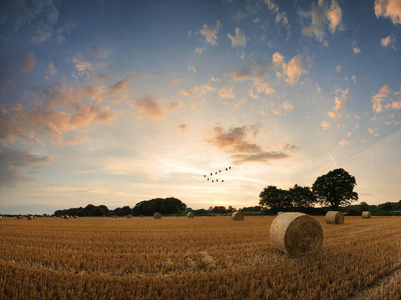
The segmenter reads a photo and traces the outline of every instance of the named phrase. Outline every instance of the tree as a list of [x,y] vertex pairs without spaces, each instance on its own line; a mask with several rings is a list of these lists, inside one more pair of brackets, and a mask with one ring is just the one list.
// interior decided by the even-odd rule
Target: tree
[[366,202],[362,202],[358,205],[358,209],[361,211],[370,211],[370,207],[369,204],[366,203]]
[[390,202],[385,202],[387,203],[380,204],[379,207],[380,210],[389,211],[393,211],[393,204]]
[[338,207],[344,205],[349,204],[353,201],[358,200],[358,194],[355,192],[353,190],[356,184],[355,177],[351,175],[343,169],[339,168],[331,171],[324,175],[318,177],[312,187],[313,194],[314,194],[318,201],[327,205],[330,205],[332,209],[338,209]]
[[263,189],[259,196],[260,198],[259,205],[264,206],[271,209],[274,208],[288,208],[292,207],[291,201],[289,196],[289,192],[285,190],[279,189],[275,186],[268,186]]
[[317,202],[317,200],[309,186],[302,187],[296,184],[291,188],[289,190],[289,195],[291,200],[294,207],[309,207],[313,206],[313,204]]

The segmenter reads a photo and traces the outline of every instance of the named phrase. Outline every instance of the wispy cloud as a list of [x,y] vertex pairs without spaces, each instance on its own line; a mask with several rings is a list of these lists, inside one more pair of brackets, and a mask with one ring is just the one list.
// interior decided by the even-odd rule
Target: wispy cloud
[[326,33],[326,24],[328,24],[330,32],[333,33],[338,29],[343,30],[344,28],[342,24],[342,11],[336,0],[332,0],[329,7],[328,4],[325,0],[319,0],[317,6],[314,4],[312,4],[312,8],[310,13],[303,12],[299,14],[302,16],[306,16],[311,19],[311,23],[309,26],[302,29],[302,33],[308,36],[315,36],[317,40],[327,45],[327,41],[324,40]]
[[151,95],[148,96],[141,97],[136,100],[136,103],[139,110],[139,114],[145,116],[146,119],[153,120],[159,120],[164,118],[163,108],[160,100],[156,99],[156,97]]
[[390,18],[394,25],[401,24],[401,5],[399,1],[400,0],[375,0],[374,8],[375,12],[377,18],[381,17]]
[[233,36],[229,33],[226,35],[230,38],[231,42],[231,47],[245,47],[246,45],[246,38],[244,33],[238,26],[235,30],[235,36]]
[[36,62],[35,57],[33,52],[29,52],[25,54],[23,61],[20,67],[20,70],[24,72],[30,72],[34,71],[36,64]]
[[246,126],[231,128],[227,130],[220,126],[214,126],[213,131],[214,137],[208,142],[230,153],[234,164],[241,164],[247,162],[262,162],[267,163],[273,160],[287,158],[291,156],[283,151],[285,150],[292,151],[297,151],[299,148],[295,146],[277,151],[266,151],[262,146],[249,141],[248,135],[251,135],[254,140],[257,136],[260,129],[256,126]]
[[90,49],[91,54],[98,59],[105,59],[109,57],[111,52],[111,50],[100,47],[102,46],[97,45],[93,45]]
[[116,117],[113,111],[107,106],[102,107],[96,104],[96,89],[87,87],[75,86],[67,87],[64,82],[59,82],[54,86],[37,86],[31,89],[32,94],[39,99],[26,106],[16,104],[8,109],[1,107],[0,112],[0,142],[8,141],[13,142],[19,139],[43,144],[42,139],[48,140],[52,143],[64,144],[64,133],[72,130],[100,123],[106,123],[112,120]]
[[37,170],[41,164],[53,161],[51,156],[40,156],[32,154],[27,151],[14,150],[8,147],[4,146],[0,146],[0,188],[5,187],[14,187],[17,182],[24,181],[28,181],[33,179],[24,175],[24,169]]
[[214,24],[210,25],[204,24],[202,30],[201,28],[200,32],[204,37],[207,43],[211,44],[212,45],[218,45],[217,38],[217,34],[219,31],[221,26],[219,20],[217,20],[215,26]]
[[304,68],[301,55],[295,55],[287,64],[284,56],[278,52],[275,52],[272,56],[272,62],[270,65],[266,65],[261,62],[252,62],[244,67],[241,71],[233,72],[233,80],[251,80],[255,82],[261,82],[263,77],[267,75],[270,71],[274,71],[277,78],[283,80],[289,84],[293,85],[298,82],[302,74],[308,74],[308,71]]
[[393,34],[390,35],[386,37],[381,39],[380,42],[383,47],[387,47],[391,45],[392,45],[393,49],[395,49],[395,45],[394,45],[396,40],[396,36]]
[[378,113],[382,111],[382,104],[388,97],[390,93],[390,89],[388,85],[384,85],[379,91],[376,95],[372,96],[372,101],[373,103],[372,108],[374,112]]
[[121,91],[126,87],[128,78],[126,76],[125,78],[117,82],[109,87],[109,91],[108,95],[113,95]]

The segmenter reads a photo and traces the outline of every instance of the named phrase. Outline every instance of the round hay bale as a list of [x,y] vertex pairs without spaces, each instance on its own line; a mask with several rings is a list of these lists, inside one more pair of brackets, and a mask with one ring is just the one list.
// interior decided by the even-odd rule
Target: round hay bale
[[132,216],[133,215],[129,214],[125,217],[130,218],[132,218]]
[[161,213],[157,212],[156,212],[153,217],[155,219],[161,219],[162,217]]
[[3,219],[2,215],[1,217],[0,215],[0,221],[4,220]]
[[64,219],[68,219],[71,218],[67,215],[64,215],[63,217]]
[[244,214],[242,212],[238,211],[239,212],[234,212],[232,215],[232,220],[237,221],[243,221],[244,219]]
[[276,214],[279,215],[285,212],[282,211],[280,211]]
[[326,213],[325,219],[327,224],[343,224],[344,222],[344,215],[342,212],[338,211],[330,211]]
[[281,251],[288,254],[293,257],[312,255],[319,251],[323,242],[323,231],[319,222],[307,214],[293,212],[291,213],[283,213],[276,217],[273,221],[270,228],[270,238],[273,245]]
[[17,219],[24,219],[25,217],[21,215],[17,216]]
[[195,216],[193,212],[189,212],[187,215],[187,218],[194,218]]
[[140,214],[140,218],[143,218],[145,216],[141,215]]
[[33,220],[35,218],[32,216],[28,216],[27,220],[28,219],[29,220]]
[[369,211],[363,211],[362,214],[362,218],[371,218],[371,212]]
[[78,216],[76,215],[73,216],[74,219],[78,219]]

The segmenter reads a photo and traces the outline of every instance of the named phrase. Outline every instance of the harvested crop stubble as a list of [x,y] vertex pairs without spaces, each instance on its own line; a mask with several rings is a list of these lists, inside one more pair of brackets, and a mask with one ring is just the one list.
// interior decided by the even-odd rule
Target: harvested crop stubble
[[330,211],[326,213],[325,219],[327,224],[343,224],[344,222],[344,216],[342,212],[338,211]]
[[156,212],[153,217],[155,219],[161,219],[162,217],[161,213],[157,212]]
[[363,211],[362,214],[362,218],[371,218],[371,212],[369,211]]
[[244,214],[241,212],[234,212],[232,215],[232,220],[237,221],[243,221],[244,219]]
[[187,218],[194,218],[195,216],[193,212],[189,212],[187,215]]
[[312,255],[319,251],[323,242],[323,231],[320,223],[310,216],[302,213],[282,213],[273,220],[270,229],[270,238],[273,245],[279,250],[288,254],[293,257],[297,257],[307,255]]

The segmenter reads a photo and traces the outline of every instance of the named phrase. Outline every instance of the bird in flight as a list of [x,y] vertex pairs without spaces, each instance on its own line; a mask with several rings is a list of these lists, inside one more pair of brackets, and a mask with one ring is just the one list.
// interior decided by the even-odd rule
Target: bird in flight
[[[214,172],[214,175],[213,172],[210,172],[210,176],[217,175],[218,173],[222,173],[222,171],[220,168],[219,170]],[[229,166],[225,168],[226,171],[231,170],[231,166]],[[205,176],[204,174],[204,178],[206,178],[208,182],[209,180],[210,182],[210,178],[208,178],[206,174]],[[213,180],[211,180],[211,182],[219,182],[219,180],[217,179]],[[224,182],[224,179],[221,179],[220,182]]]

